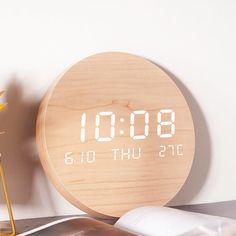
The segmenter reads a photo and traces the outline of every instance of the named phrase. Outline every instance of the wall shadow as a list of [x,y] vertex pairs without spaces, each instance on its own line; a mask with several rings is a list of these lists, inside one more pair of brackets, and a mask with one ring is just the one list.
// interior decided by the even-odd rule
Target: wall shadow
[[164,72],[170,76],[177,85],[184,96],[189,106],[193,119],[195,131],[195,155],[192,167],[189,175],[183,186],[180,191],[176,194],[174,198],[168,202],[167,206],[174,206],[182,204],[188,204],[200,191],[203,186],[208,175],[211,162],[211,143],[210,136],[206,120],[200,106],[194,97],[188,89],[179,79],[166,69],[158,65]]
[[[38,195],[33,192],[33,186],[35,173],[39,171],[43,171],[39,159],[35,141],[36,119],[39,106],[39,98],[33,97],[25,99],[23,86],[14,78],[11,78],[6,90],[7,109],[0,113],[0,131],[5,131],[6,134],[0,135],[0,152],[2,155],[3,161],[10,199],[13,204],[20,204],[24,205],[32,201],[33,194],[35,202],[35,195]],[[43,177],[41,186],[44,187],[39,191],[46,191],[48,197],[47,202],[51,202],[51,207],[53,204],[48,187],[46,177]],[[0,203],[5,203],[5,199],[0,198]],[[40,197],[38,202],[40,205]]]

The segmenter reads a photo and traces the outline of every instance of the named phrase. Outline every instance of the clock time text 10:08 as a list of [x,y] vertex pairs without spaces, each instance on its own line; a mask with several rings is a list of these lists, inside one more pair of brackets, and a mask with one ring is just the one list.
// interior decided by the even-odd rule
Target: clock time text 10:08
[[[94,136],[97,141],[101,142],[105,142],[112,141],[112,140],[115,136],[115,129],[116,117],[114,112],[108,111],[102,111],[97,114],[96,113],[95,124],[95,134]],[[135,110],[137,111],[133,111],[130,115],[130,127],[129,131],[130,137],[134,140],[144,140],[149,134],[149,112],[148,112],[144,110]],[[156,131],[157,135],[161,138],[170,138],[174,136],[176,131],[175,126],[175,112],[171,109],[161,109],[157,114],[157,126]],[[101,117],[110,117],[110,130],[109,135],[105,136],[100,136],[100,131]],[[137,116],[142,116],[144,117],[144,121],[143,134],[136,135],[135,132],[135,120]],[[86,140],[86,120],[87,116],[86,113],[82,113],[81,120],[81,126],[80,139],[83,144]],[[164,133],[162,128],[165,126],[169,126],[169,131]],[[167,120],[163,120],[163,115],[169,115],[169,119]],[[120,119],[124,121],[123,117]]]

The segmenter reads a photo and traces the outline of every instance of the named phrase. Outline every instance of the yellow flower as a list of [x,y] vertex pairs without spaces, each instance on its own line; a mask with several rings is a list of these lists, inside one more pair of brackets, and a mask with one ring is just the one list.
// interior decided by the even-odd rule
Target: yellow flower
[[[2,103],[0,103],[0,112],[4,110],[6,106],[6,104]],[[3,91],[1,92],[0,93],[0,98],[4,93],[4,91]]]

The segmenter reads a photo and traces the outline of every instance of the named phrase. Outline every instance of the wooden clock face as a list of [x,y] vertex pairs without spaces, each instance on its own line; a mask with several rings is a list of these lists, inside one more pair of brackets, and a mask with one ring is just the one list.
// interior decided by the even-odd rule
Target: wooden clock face
[[194,156],[195,140],[193,122],[189,108],[182,94],[172,79],[157,66],[146,59],[125,53],[112,52],[110,53],[103,53],[88,57],[70,68],[49,90],[43,100],[40,108],[37,123],[37,141],[41,162],[48,176],[62,195],[73,204],[82,210],[95,216],[104,217],[118,217],[130,210],[137,207],[151,205],[164,205],[174,197],[180,189],[188,176]]

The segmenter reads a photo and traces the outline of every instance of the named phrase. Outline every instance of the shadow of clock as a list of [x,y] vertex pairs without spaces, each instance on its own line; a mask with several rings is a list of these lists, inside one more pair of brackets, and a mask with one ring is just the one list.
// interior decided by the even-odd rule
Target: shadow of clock
[[207,122],[201,109],[201,108],[194,97],[185,85],[175,76],[170,72],[164,68],[158,65],[162,70],[170,76],[177,85],[184,96],[189,106],[193,119],[195,131],[195,155],[192,167],[188,177],[186,181],[181,189],[172,200],[168,202],[168,206],[184,205],[189,203],[200,191],[203,187],[209,171],[211,160],[211,144],[209,131],[207,126]]
[[[2,154],[9,194],[12,203],[25,205],[29,202],[32,204],[40,204],[43,200],[43,196],[47,198],[47,202],[51,200],[46,178],[42,173],[43,173],[38,156],[35,141],[35,130],[36,118],[39,105],[39,99],[30,97],[31,98],[25,98],[23,89],[17,80],[13,78],[6,89],[7,108],[0,114],[0,130],[6,132],[0,136],[0,153]],[[34,189],[35,177],[36,173],[40,178],[40,182],[45,181],[40,185],[45,187],[38,192]],[[0,203],[5,201],[5,199],[1,198]],[[53,202],[51,201],[51,206],[53,206]]]

